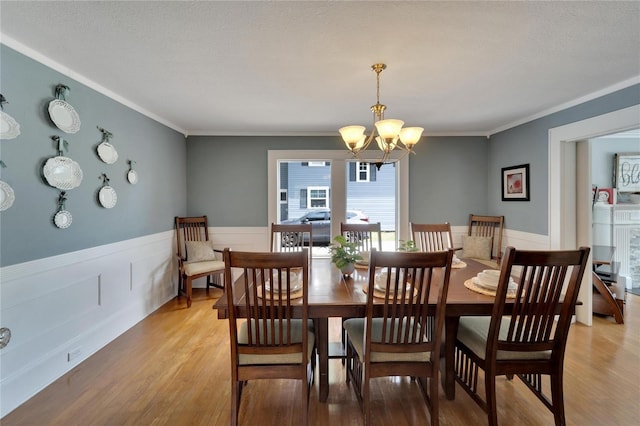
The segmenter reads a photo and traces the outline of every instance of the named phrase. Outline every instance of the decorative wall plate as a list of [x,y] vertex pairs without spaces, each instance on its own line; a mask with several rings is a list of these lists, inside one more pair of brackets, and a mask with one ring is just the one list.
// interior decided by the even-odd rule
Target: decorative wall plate
[[98,155],[102,161],[108,164],[112,164],[116,162],[118,158],[118,154],[114,146],[107,142],[102,142],[97,146],[97,151]]
[[10,185],[9,185],[3,181],[0,181],[0,211],[4,211],[11,207],[15,200],[14,192]]
[[128,180],[130,184],[134,184],[135,185],[138,181],[138,176],[136,171],[134,170],[129,170],[127,174],[127,180]]
[[0,110],[0,139],[7,139],[5,140],[16,138],[20,133],[20,126],[13,117],[6,113]]
[[116,205],[117,201],[117,194],[115,190],[111,186],[105,185],[100,190],[98,194],[98,199],[101,205],[105,208],[112,208]]
[[58,156],[49,159],[45,164],[43,171],[45,177],[50,185],[59,189],[66,190],[73,189],[80,185],[83,177],[83,174],[78,163],[67,157]]
[[55,214],[54,219],[54,224],[59,228],[63,229],[67,228],[71,225],[72,221],[72,217],[71,213],[65,210],[60,210]]
[[58,128],[66,133],[76,133],[80,128],[80,119],[77,113],[73,107],[65,101],[58,99],[50,101],[48,109],[51,119]]

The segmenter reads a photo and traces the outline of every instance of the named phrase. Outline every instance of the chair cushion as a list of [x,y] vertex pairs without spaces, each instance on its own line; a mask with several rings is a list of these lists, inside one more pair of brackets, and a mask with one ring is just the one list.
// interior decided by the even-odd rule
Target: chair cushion
[[[301,353],[293,353],[289,354],[268,355],[252,354],[239,354],[239,365],[269,364],[297,364],[301,363]],[[298,343],[302,341],[302,334],[303,324],[302,320],[291,320],[292,329],[291,330],[291,339],[292,343]],[[308,354],[307,362],[310,361],[315,343],[314,325],[312,320],[307,320],[308,346],[307,350]],[[248,340],[248,331],[247,322],[243,320],[238,331],[238,344],[247,344]],[[275,331],[276,338],[280,334],[277,328]],[[270,330],[270,324],[267,324],[267,329]],[[255,336],[255,328],[252,329]]]
[[[352,318],[344,321],[343,326],[352,344],[360,359],[364,360],[364,346],[365,324],[365,318]],[[371,362],[392,362],[396,361],[407,362],[430,362],[431,352],[393,353],[383,352],[371,352]],[[372,341],[380,341],[382,336],[382,328],[383,320],[380,318],[373,318],[372,323]]]
[[196,262],[216,260],[216,258],[211,241],[186,241],[185,244],[187,260],[190,262]]
[[[478,317],[460,317],[459,327],[456,339],[463,343],[471,350],[482,359],[485,359],[486,353],[487,336],[489,328],[491,317],[486,316]],[[519,360],[550,359],[552,351],[521,352],[499,350],[496,356],[498,360]],[[499,335],[499,339],[504,339],[507,335],[510,321],[506,316],[501,322]]]
[[463,245],[463,257],[483,259],[487,260],[491,259],[492,251],[492,241],[491,237],[469,236],[464,236]]
[[184,270],[186,275],[189,276],[197,275],[209,272],[214,273],[212,272],[224,271],[225,265],[223,261],[213,260],[214,261],[191,262],[186,262],[184,265]]

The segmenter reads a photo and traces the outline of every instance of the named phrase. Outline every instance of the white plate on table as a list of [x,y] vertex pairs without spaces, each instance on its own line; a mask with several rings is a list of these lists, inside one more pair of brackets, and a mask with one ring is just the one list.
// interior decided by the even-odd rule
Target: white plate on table
[[[291,270],[290,291],[293,292],[300,290],[302,287],[303,281],[302,283],[301,271]],[[277,277],[278,273],[274,271],[273,275],[276,279],[273,280],[276,284],[273,291],[280,291],[280,287],[278,282]],[[266,279],[264,287],[266,292],[271,290],[271,281]],[[282,276],[281,278],[283,285],[286,285],[287,276],[287,272],[282,272]],[[281,290],[285,290],[284,286]]]
[[102,161],[108,164],[112,164],[116,162],[118,158],[118,154],[114,146],[107,142],[103,142],[98,145],[97,150],[98,155]]
[[11,207],[15,200],[14,192],[11,186],[4,181],[0,181],[0,211],[4,211]]
[[98,196],[99,201],[101,205],[105,208],[112,208],[116,205],[117,201],[117,194],[114,188],[110,186],[106,185],[100,189]]
[[20,126],[13,117],[6,113],[0,110],[0,139],[4,139],[6,140],[16,138],[20,133]]
[[83,173],[78,163],[67,157],[58,156],[48,159],[43,168],[43,173],[47,181],[50,185],[59,189],[66,190],[73,189],[80,185],[83,177]]
[[58,128],[66,133],[72,134],[78,132],[81,124],[79,116],[73,107],[65,101],[58,99],[50,101],[48,109],[49,114],[52,121]]

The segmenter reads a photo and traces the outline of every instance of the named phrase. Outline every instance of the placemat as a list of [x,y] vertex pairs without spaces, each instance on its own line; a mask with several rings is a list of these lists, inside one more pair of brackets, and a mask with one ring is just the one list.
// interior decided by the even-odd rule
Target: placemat
[[355,268],[360,269],[368,270],[369,266],[369,264],[367,263],[360,263],[356,262],[355,264]]
[[[258,287],[257,291],[258,297],[263,298],[266,300],[271,300],[271,293],[267,291],[265,295],[263,295],[263,287]],[[298,290],[290,293],[290,298],[293,299],[303,298],[303,293],[302,289]]]
[[[464,286],[469,289],[475,292],[486,295],[496,297],[496,291],[487,289],[483,287],[479,286],[473,282],[473,279],[469,279],[464,282]],[[516,298],[516,289],[512,290],[507,290],[507,298]]]

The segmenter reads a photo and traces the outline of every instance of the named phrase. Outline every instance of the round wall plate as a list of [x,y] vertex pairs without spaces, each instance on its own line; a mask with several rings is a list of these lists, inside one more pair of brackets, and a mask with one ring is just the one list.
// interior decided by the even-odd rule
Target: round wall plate
[[129,172],[127,174],[127,179],[131,185],[132,184],[135,185],[138,181],[138,176],[136,171],[134,170],[129,170]]
[[71,213],[65,210],[60,210],[55,214],[54,219],[54,223],[58,228],[63,229],[67,228],[71,225],[72,221],[72,217]]

